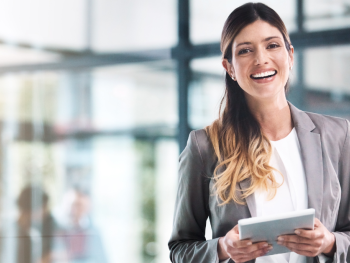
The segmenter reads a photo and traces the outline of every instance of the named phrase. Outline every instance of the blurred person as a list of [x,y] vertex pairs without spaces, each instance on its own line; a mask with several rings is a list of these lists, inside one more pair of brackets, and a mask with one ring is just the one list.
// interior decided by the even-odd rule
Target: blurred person
[[93,224],[90,216],[91,208],[91,201],[89,192],[80,187],[75,187],[67,192],[66,196],[64,197],[66,209],[66,213],[62,219],[62,225],[64,228],[63,242],[65,246],[68,261],[72,263],[106,263],[107,261],[100,235],[98,231]]
[[[225,21],[221,39],[222,64],[226,71],[225,79],[226,89],[222,104],[223,108],[218,119],[204,129],[190,132],[188,144],[180,156],[178,189],[174,218],[173,230],[169,244],[171,262],[179,263],[200,262],[206,263],[227,262],[285,263],[324,262],[350,262],[350,122],[344,119],[301,111],[286,100],[289,76],[294,60],[294,50],[284,23],[275,11],[262,3],[247,3],[235,9]],[[263,256],[273,248],[266,242],[253,243],[249,240],[239,240],[238,220],[245,218],[279,214],[309,208],[315,208],[314,230],[297,229],[293,235],[278,236],[278,244],[286,247],[293,252],[276,255]],[[206,223],[209,218],[211,224],[213,240],[206,240],[205,235]]]
[[16,263],[47,263],[51,262],[51,254],[53,251],[53,240],[58,228],[54,219],[50,212],[48,203],[49,198],[45,191],[39,186],[35,186],[29,185],[22,189],[17,200],[18,210],[19,208],[19,214],[17,222],[17,251],[16,255],[17,259]]

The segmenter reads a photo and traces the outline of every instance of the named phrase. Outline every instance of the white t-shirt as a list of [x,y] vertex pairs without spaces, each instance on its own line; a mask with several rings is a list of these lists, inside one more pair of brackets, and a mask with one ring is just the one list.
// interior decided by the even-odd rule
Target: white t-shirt
[[[276,196],[272,200],[268,200],[266,191],[262,190],[255,191],[255,198],[257,210],[257,216],[274,215],[287,212],[305,209],[308,209],[308,202],[306,178],[301,158],[300,146],[294,127],[288,136],[278,141],[271,141],[273,151],[272,156],[270,161],[270,165],[282,173],[274,171],[274,177],[279,184],[282,184],[277,190]],[[288,263],[301,263],[306,262],[306,257],[293,252],[287,253],[256,258],[256,263]]]

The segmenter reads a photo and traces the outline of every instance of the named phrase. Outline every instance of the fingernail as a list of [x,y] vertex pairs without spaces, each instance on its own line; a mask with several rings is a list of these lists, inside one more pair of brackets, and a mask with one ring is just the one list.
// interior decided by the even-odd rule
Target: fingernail
[[247,244],[248,246],[253,244],[251,243],[253,242],[248,242]]
[[282,237],[278,237],[279,242],[280,241],[283,241],[285,239]]
[[300,234],[300,231],[298,230],[295,231],[296,234]]
[[273,246],[270,245],[268,249],[269,251],[273,249]]
[[268,247],[269,245],[267,243],[262,246],[264,247]]

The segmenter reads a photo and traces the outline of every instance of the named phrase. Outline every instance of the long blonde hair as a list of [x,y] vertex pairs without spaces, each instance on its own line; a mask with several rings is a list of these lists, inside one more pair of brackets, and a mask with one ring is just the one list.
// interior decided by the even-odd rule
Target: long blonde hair
[[[214,187],[217,195],[221,200],[220,204],[224,205],[228,203],[232,200],[237,203],[244,204],[244,200],[258,189],[263,189],[268,192],[268,196],[270,199],[274,197],[280,184],[277,183],[273,174],[274,168],[269,165],[272,153],[272,147],[269,141],[262,132],[259,124],[251,113],[247,105],[244,92],[236,81],[232,80],[227,72],[225,78],[226,87],[225,94],[221,102],[219,119],[205,129],[211,141],[218,159],[218,165],[214,171]],[[226,21],[222,32],[221,41],[221,50],[223,57],[232,63],[232,44],[234,39],[243,28],[248,25],[259,19],[269,23],[279,29],[283,36],[286,48],[289,52],[291,43],[284,23],[275,11],[262,3],[247,3],[234,10],[230,15]],[[250,186],[242,193],[239,189],[238,184],[246,179],[250,179]],[[288,81],[285,86],[286,92],[288,88]],[[221,110],[225,101],[225,106],[222,112]]]

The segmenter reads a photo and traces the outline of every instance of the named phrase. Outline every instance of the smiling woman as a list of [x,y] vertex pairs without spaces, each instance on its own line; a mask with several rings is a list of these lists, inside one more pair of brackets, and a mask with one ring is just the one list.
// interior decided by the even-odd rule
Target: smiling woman
[[[226,89],[221,105],[220,117],[209,126],[202,130],[193,131],[190,135],[187,146],[180,156],[179,182],[172,235],[169,244],[172,262],[255,262],[260,263],[271,262],[282,263],[318,262],[330,259],[336,262],[346,262],[350,255],[350,212],[348,208],[350,177],[350,139],[349,122],[343,119],[300,111],[286,100],[288,85],[289,73],[293,65],[294,50],[283,22],[275,11],[261,3],[248,3],[234,10],[225,22],[221,40],[222,64],[226,71],[225,79]],[[294,235],[278,237],[278,245],[287,247],[291,252],[272,256],[264,256],[272,247],[267,242],[253,243],[249,240],[239,240],[237,221],[243,218],[277,214],[314,207],[316,216],[314,230],[296,230]],[[205,240],[206,221],[209,217],[213,235],[213,240]]]

